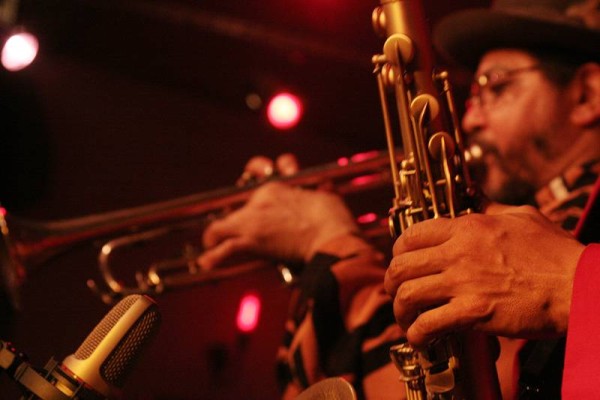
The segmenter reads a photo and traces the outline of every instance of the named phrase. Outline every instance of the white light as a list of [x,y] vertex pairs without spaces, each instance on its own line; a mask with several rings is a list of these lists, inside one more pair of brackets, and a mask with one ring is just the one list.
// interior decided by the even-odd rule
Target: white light
[[288,129],[294,127],[300,120],[302,112],[302,103],[298,97],[289,93],[281,93],[272,98],[272,99],[269,103],[267,111],[267,116],[270,123],[275,127],[279,129]]
[[30,65],[36,57],[39,46],[37,38],[33,35],[28,33],[18,33],[9,37],[5,43],[0,57],[2,65],[9,71],[18,71]]

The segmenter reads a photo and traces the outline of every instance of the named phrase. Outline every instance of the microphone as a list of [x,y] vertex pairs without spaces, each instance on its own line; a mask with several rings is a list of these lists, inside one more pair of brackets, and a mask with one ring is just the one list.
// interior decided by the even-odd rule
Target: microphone
[[141,295],[130,295],[121,300],[99,323],[74,353],[67,357],[59,364],[52,358],[41,372],[30,366],[23,354],[18,352],[8,343],[0,341],[0,370],[4,370],[25,390],[21,400],[93,400],[110,399],[119,393],[143,350],[156,334],[161,320],[157,305],[151,298]]
[[318,382],[318,383],[312,385],[300,393],[294,400],[321,400],[325,399],[330,400],[357,400],[356,392],[349,382],[340,377],[331,377]]

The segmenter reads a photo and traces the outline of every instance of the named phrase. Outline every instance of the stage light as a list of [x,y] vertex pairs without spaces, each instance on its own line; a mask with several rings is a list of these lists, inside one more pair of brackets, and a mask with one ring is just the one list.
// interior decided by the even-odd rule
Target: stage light
[[282,129],[283,130],[292,128],[298,124],[302,116],[303,108],[301,100],[296,96],[288,92],[284,92],[276,95],[270,100],[267,109],[267,117],[272,126],[278,129]]
[[236,320],[238,330],[243,333],[250,333],[256,329],[260,315],[261,305],[261,299],[255,294],[245,294],[240,302]]
[[348,165],[350,161],[348,157],[340,157],[342,158],[338,158],[337,163],[340,166],[346,166]]
[[37,56],[39,45],[37,38],[33,34],[22,31],[9,34],[2,48],[0,60],[5,69],[12,72],[22,70],[31,64]]
[[368,224],[372,223],[376,221],[378,217],[376,213],[371,212],[362,215],[357,218],[357,222],[362,225]]

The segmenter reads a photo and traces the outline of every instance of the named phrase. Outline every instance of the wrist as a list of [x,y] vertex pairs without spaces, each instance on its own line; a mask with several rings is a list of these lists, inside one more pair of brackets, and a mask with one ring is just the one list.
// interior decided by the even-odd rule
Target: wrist
[[372,249],[371,245],[355,231],[345,231],[331,236],[326,240],[318,241],[315,245],[308,253],[305,261],[308,262],[313,259],[316,254],[326,254],[342,258],[368,250]]

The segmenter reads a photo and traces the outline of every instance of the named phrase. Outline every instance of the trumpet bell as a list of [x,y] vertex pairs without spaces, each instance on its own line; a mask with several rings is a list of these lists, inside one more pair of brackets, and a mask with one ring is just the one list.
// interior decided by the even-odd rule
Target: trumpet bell
[[12,307],[19,309],[19,304],[17,288],[24,279],[25,272],[23,266],[18,263],[17,258],[10,245],[10,241],[8,225],[6,218],[7,213],[5,209],[0,206],[0,230],[1,234],[0,241],[0,274],[1,282],[0,291],[6,294]]

